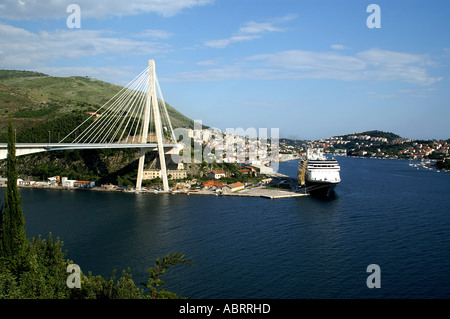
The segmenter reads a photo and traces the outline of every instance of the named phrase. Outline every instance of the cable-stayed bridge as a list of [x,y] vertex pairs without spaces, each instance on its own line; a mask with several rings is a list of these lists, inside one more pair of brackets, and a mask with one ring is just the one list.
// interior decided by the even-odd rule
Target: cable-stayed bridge
[[[156,76],[154,60],[149,60],[149,66],[100,108],[95,112],[91,112],[90,116],[57,143],[16,143],[16,156],[42,152],[60,150],[122,148],[140,148],[140,151],[136,189],[141,189],[146,151],[158,151],[164,190],[168,191],[169,187],[165,159],[165,154],[177,147],[177,143],[158,80]],[[0,144],[0,160],[7,157],[7,144]]]

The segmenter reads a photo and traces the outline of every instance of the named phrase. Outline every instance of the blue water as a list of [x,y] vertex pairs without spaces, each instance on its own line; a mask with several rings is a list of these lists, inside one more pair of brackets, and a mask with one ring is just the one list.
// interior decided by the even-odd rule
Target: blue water
[[[328,200],[306,197],[280,199],[204,196],[137,194],[22,189],[27,235],[47,237],[50,231],[54,237],[59,236],[68,252],[67,256],[80,266],[83,272],[110,277],[113,269],[121,270],[130,267],[135,283],[148,280],[147,269],[153,266],[155,259],[169,253],[182,252],[197,265],[190,267],[179,265],[167,271],[162,278],[166,283],[165,289],[189,298],[255,298],[292,299],[315,298],[450,298],[450,174],[409,167],[407,161],[337,157],[341,165],[342,182],[337,186],[335,198]],[[366,267],[371,264],[378,264],[381,270],[381,288],[368,289]],[[280,172],[295,176],[298,161],[281,162]]]

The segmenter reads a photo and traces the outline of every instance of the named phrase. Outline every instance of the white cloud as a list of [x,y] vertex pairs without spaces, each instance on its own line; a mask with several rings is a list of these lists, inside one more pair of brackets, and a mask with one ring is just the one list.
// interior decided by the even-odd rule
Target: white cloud
[[322,71],[345,70],[352,71],[364,69],[366,65],[363,61],[351,56],[346,56],[332,52],[318,52],[298,50],[289,50],[287,51],[283,51],[273,54],[256,55],[248,58],[248,60],[261,60],[266,61],[269,65],[278,67],[283,70],[300,71],[314,71],[312,72]]
[[217,64],[218,63],[217,60],[211,59],[210,60],[206,60],[197,62],[196,64],[200,66],[213,66]]
[[227,47],[232,43],[244,42],[249,41],[260,38],[260,36],[256,35],[242,35],[238,36],[234,36],[226,39],[213,40],[207,41],[205,42],[205,46],[215,48],[223,48]]
[[423,56],[414,54],[384,50],[376,48],[357,53],[356,56],[360,59],[365,61],[370,64],[375,65],[383,65],[387,64],[392,66],[397,65],[403,65],[415,63],[427,63],[427,59]]
[[34,68],[31,70],[58,77],[79,76],[86,76],[92,78],[98,79],[112,83],[124,86],[130,81],[135,78],[136,74],[136,70],[130,67],[124,66],[126,67],[109,66],[99,67],[97,66],[93,67],[89,66],[81,67],[42,67]]
[[428,68],[434,64],[428,56],[399,52],[375,49],[371,49],[351,55],[346,55],[335,52],[320,52],[297,50],[281,51],[276,53],[256,55],[242,59],[239,64],[229,64],[221,68],[216,66],[212,69],[187,72],[173,75],[167,80],[180,81],[220,81],[230,79],[246,79],[261,80],[282,79],[286,80],[321,79],[343,81],[373,81],[378,82],[397,81],[423,85],[429,85],[442,80],[442,77],[434,77],[430,75]]
[[400,52],[391,51],[375,48],[369,50],[357,53],[356,57],[368,64],[367,70],[362,75],[366,77],[370,80],[388,81],[397,80],[424,85],[429,85],[442,80],[442,77],[432,77],[427,73],[427,68],[435,64],[427,55],[423,55]]
[[230,65],[222,68],[216,68],[200,71],[190,71],[182,72],[163,78],[158,78],[162,82],[213,82],[246,77],[242,72],[242,69],[238,66],[234,66]]
[[332,44],[331,47],[332,49],[337,50],[341,50],[350,49],[346,46],[341,44]]
[[239,29],[239,33],[246,34],[252,34],[266,32],[280,32],[284,30],[282,29],[274,26],[270,23],[259,23],[252,21],[251,22],[247,22],[244,26]]
[[66,9],[69,4],[75,3],[80,6],[82,17],[97,18],[103,18],[109,16],[120,16],[133,15],[153,12],[166,17],[169,17],[177,14],[183,10],[212,3],[215,0],[129,0],[125,1],[121,0],[76,0],[48,0],[50,1],[26,0],[19,1],[15,0],[3,0],[0,6],[0,18],[15,20],[20,20],[46,18],[66,18],[68,15]]
[[267,22],[257,22],[253,21],[247,22],[240,28],[236,34],[228,38],[213,40],[206,41],[204,44],[205,46],[215,48],[224,48],[228,47],[231,43],[245,42],[250,41],[261,38],[263,33],[278,32],[284,32],[286,29],[275,26],[277,24],[289,21],[295,19],[296,15],[291,14],[284,17],[273,19]]
[[173,36],[173,35],[174,34],[164,30],[148,29],[149,30],[145,30],[135,35],[134,36],[134,37],[138,38],[142,38],[161,39],[165,39],[169,38]]
[[137,41],[121,37],[111,32],[95,30],[86,30],[82,29],[74,30],[59,30],[52,32],[43,31],[39,33],[30,32],[24,29],[2,24],[0,24],[0,37],[2,40],[2,52],[0,55],[0,68],[12,69],[13,68],[31,68],[42,67],[61,59],[76,59],[86,57],[96,57],[105,54],[112,58],[133,55],[151,55],[158,53],[165,52],[169,50],[167,45],[160,43],[145,41]]
[[400,81],[425,85],[431,84],[442,79],[442,77],[433,77],[429,75],[426,66],[432,65],[431,60],[426,56],[408,53],[380,50],[375,48],[352,55],[345,55],[332,52],[317,52],[297,50],[277,52],[273,54],[259,55],[247,58],[250,60],[258,60],[272,68],[275,66],[278,70],[274,76],[293,79],[328,79],[352,81],[368,80],[369,81]]

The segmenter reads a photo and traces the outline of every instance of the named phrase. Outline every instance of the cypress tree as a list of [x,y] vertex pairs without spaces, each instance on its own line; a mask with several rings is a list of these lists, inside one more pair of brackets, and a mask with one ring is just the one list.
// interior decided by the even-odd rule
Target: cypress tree
[[26,245],[26,235],[24,225],[25,224],[22,207],[22,203],[17,184],[17,179],[18,175],[17,170],[17,160],[16,155],[14,130],[11,121],[8,128],[8,143],[7,166],[7,188],[5,194],[5,205],[3,214],[2,229],[2,252],[3,257],[15,259],[22,256],[25,251]]
[[4,256],[3,255],[3,222],[3,206],[0,200],[0,257]]

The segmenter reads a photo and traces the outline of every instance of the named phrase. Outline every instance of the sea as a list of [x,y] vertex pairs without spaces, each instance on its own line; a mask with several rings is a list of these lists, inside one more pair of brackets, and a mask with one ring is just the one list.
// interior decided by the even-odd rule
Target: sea
[[[276,199],[222,196],[174,194],[144,194],[112,192],[35,189],[21,189],[27,236],[48,238],[49,234],[63,241],[68,258],[78,265],[84,273],[111,278],[114,268],[119,278],[123,270],[129,269],[137,286],[148,280],[148,269],[153,267],[156,259],[172,253],[181,253],[193,263],[189,266],[177,265],[167,270],[161,278],[166,284],[163,288],[180,296],[193,299],[443,299],[450,298],[450,173],[408,166],[409,161],[400,160],[336,157],[341,166],[341,181],[332,197],[325,199],[312,196]],[[298,159],[280,163],[279,172],[295,178]]]

